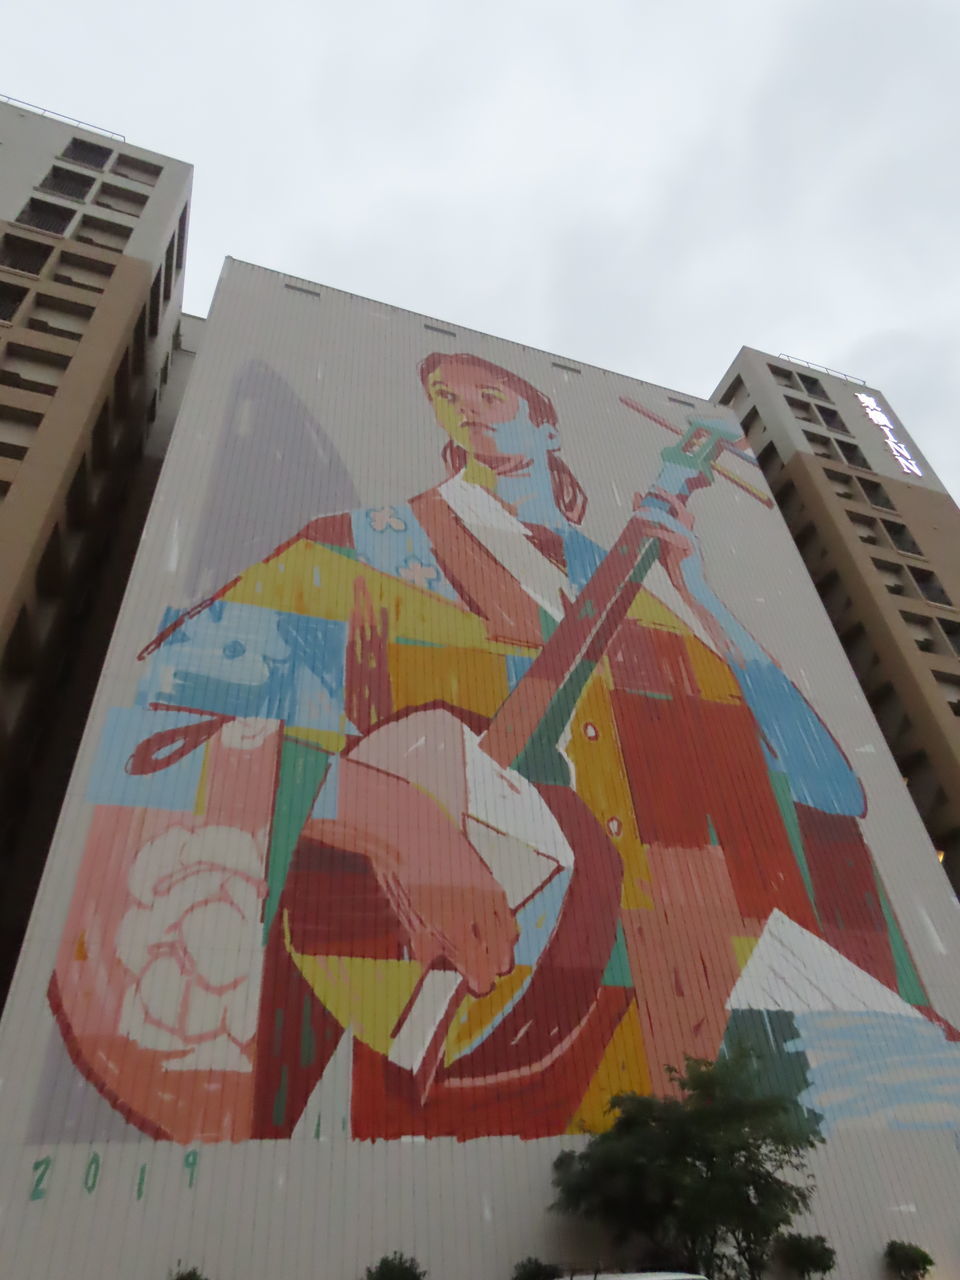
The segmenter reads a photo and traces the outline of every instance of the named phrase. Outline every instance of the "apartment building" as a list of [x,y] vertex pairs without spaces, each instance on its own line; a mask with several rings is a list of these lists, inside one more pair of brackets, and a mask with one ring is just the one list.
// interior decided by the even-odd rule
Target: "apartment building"
[[737,414],[930,835],[955,889],[960,889],[960,511],[882,393],[857,378],[781,355],[775,356],[744,347],[721,379],[714,397]]
[[[56,790],[47,795],[42,756],[54,736],[72,735],[74,752],[85,710],[65,716],[75,660],[86,639],[92,603],[101,589],[104,567],[124,576],[114,554],[138,478],[145,439],[158,415],[182,338],[181,307],[192,170],[189,165],[130,144],[121,137],[5,99],[0,102],[0,834],[9,894],[30,906],[32,872],[11,862],[42,861],[46,846],[36,839],[24,854],[16,837],[32,802],[60,806]],[[113,622],[106,619],[104,642]]]

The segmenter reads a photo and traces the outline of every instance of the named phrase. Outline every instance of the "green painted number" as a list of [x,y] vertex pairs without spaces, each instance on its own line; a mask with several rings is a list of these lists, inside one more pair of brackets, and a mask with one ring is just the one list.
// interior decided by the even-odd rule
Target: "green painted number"
[[32,1167],[33,1181],[30,1196],[31,1201],[41,1200],[46,1197],[47,1193],[45,1182],[53,1163],[52,1157],[46,1156],[34,1162]]

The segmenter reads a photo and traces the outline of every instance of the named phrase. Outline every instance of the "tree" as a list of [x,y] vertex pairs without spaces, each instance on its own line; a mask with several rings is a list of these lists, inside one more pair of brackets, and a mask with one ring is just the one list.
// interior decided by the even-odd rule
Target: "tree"
[[916,1244],[891,1239],[884,1249],[884,1259],[889,1271],[900,1280],[922,1280],[934,1264],[934,1260],[926,1251]]
[[793,1099],[763,1094],[753,1059],[743,1054],[714,1061],[686,1058],[684,1073],[669,1068],[679,1096],[664,1098],[624,1095],[613,1098],[609,1106],[615,1118],[609,1130],[594,1136],[582,1151],[563,1151],[554,1162],[555,1210],[604,1225],[617,1246],[632,1246],[645,1265],[712,1273],[724,1258],[733,1257],[750,1280],[758,1280],[769,1257],[773,1239],[812,1198],[813,1184],[806,1170],[806,1155],[818,1140],[808,1124],[800,1121]]
[[824,1275],[833,1270],[836,1263],[836,1252],[822,1235],[810,1236],[797,1233],[789,1233],[778,1237],[775,1243],[774,1251],[779,1261],[784,1268],[796,1274],[802,1280],[808,1280],[809,1276]]
[[512,1273],[511,1280],[562,1280],[563,1272],[561,1268],[555,1264],[545,1262],[535,1257],[527,1257],[516,1264]]
[[183,1269],[178,1260],[177,1271],[170,1276],[170,1280],[208,1280],[196,1266]]
[[381,1258],[375,1265],[367,1268],[365,1272],[365,1280],[426,1280],[427,1273],[414,1258],[406,1256],[399,1252],[395,1252]]

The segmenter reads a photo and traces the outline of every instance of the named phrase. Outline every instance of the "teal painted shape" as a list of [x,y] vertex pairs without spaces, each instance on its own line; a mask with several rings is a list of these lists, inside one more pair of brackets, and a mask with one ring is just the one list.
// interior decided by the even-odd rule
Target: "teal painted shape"
[[611,955],[602,978],[602,985],[607,986],[633,989],[634,985],[622,924],[618,921],[615,941]]
[[883,887],[878,880],[877,888],[881,906],[887,925],[891,948],[893,954],[898,984],[898,992],[902,999],[911,1004],[922,1006],[929,1005],[929,997],[911,957],[906,942]]
[[819,922],[813,883],[806,857],[789,780],[786,774],[780,771],[768,769],[768,774],[773,792],[782,816],[788,839],[806,888],[810,902]]
[[593,662],[581,660],[574,667],[562,685],[554,695],[537,729],[525,747],[513,761],[513,767],[531,783],[568,786],[571,780],[569,765],[557,748],[568,725],[581,693],[594,669]]
[[280,901],[295,848],[304,823],[311,812],[318,791],[328,771],[331,754],[311,744],[287,737],[282,746],[279,781],[277,788],[267,870],[267,897],[264,909],[263,940],[265,946]]

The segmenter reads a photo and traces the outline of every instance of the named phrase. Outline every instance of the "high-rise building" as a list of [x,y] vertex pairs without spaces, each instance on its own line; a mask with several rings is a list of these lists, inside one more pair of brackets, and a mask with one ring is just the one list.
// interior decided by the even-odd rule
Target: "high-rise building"
[[[867,1280],[888,1238],[916,1239],[955,1275],[955,1135],[960,1122],[960,998],[955,981],[960,925],[944,872],[740,425],[744,412],[229,259],[217,289],[108,654],[0,1030],[0,1251],[5,1271],[39,1280],[84,1280],[193,1263],[214,1277],[352,1280],[393,1249],[417,1256],[435,1279],[492,1280],[528,1254],[591,1266],[595,1244],[559,1232],[549,1206],[551,1160],[604,1124],[611,1094],[669,1088],[666,1064],[746,1047],[823,1142],[810,1159],[820,1189],[810,1224],[836,1244],[844,1276]],[[892,417],[875,441],[848,424],[866,459],[830,469],[888,489],[898,515],[865,501],[851,511],[934,543],[902,506],[884,452],[926,468]],[[828,384],[793,397],[845,417],[888,411]]]
[[5,883],[0,951],[0,986],[5,988],[106,643],[158,467],[141,460],[182,343],[181,303],[191,181],[191,166],[129,144],[124,139],[8,101],[0,101],[0,827]]
[[955,888],[960,888],[960,511],[881,392],[856,378],[801,361],[743,348],[717,387],[716,399],[736,412],[924,822]]

